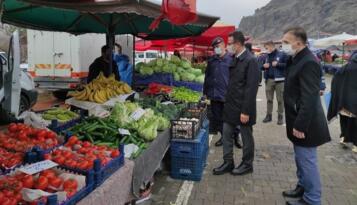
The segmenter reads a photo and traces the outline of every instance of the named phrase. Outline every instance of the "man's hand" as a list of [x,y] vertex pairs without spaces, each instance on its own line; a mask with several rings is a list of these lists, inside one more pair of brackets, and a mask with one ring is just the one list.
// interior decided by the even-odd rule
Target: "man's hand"
[[270,66],[270,64],[268,63],[266,63],[262,66],[266,69],[268,69]]
[[275,67],[279,64],[278,63],[277,61],[273,61],[272,64],[273,67]]
[[249,115],[241,114],[240,117],[240,121],[244,124],[246,124],[249,120]]
[[324,94],[324,90],[320,90],[320,96],[323,96]]
[[294,128],[293,130],[293,134],[296,138],[301,139],[305,139],[305,135],[304,132],[301,132],[297,130]]

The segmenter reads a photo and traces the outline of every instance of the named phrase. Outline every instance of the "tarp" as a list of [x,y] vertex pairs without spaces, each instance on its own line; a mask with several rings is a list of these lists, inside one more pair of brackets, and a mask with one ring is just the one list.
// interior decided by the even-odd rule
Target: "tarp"
[[161,6],[146,0],[108,0],[104,1],[84,0],[79,1],[57,0],[1,0],[2,16],[2,22],[14,25],[21,27],[39,30],[56,31],[66,32],[74,34],[93,33],[104,33],[113,35],[130,34],[147,39],[168,39],[199,35],[216,22],[219,18],[206,15],[198,14],[196,21],[186,25],[177,26],[172,24],[166,20],[162,21],[157,29],[152,32],[149,28],[150,24],[160,15]]
[[357,35],[355,38],[348,40],[345,41],[345,45],[349,46],[356,45],[357,45]]
[[229,33],[233,32],[235,30],[235,26],[229,25],[224,25],[217,23],[198,36],[192,37],[183,38],[167,40],[163,40],[141,41],[137,41],[135,45],[136,50],[140,51],[149,50],[166,50],[171,51],[177,49],[182,48],[186,45],[190,44],[194,47],[198,49],[204,47],[206,51],[210,47],[212,40],[218,36],[223,38],[226,43],[228,38]]
[[346,33],[341,33],[343,34],[333,36],[326,38],[321,39],[314,41],[313,46],[316,48],[326,48],[332,46],[339,46],[339,47],[343,46],[343,45],[346,40],[350,40],[350,39],[354,38],[354,36]]

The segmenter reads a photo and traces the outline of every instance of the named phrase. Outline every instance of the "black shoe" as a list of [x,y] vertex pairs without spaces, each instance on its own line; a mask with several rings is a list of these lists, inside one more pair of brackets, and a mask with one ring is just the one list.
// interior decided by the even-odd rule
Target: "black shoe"
[[269,114],[268,113],[263,121],[263,123],[267,123],[272,121],[272,115]]
[[297,201],[288,201],[287,200],[286,205],[309,205],[305,200],[301,199]]
[[215,144],[216,147],[222,146],[223,145],[222,136]]
[[284,124],[284,120],[283,115],[279,115],[278,117],[278,121],[277,124],[279,125],[283,125]]
[[234,168],[231,173],[233,175],[243,175],[248,174],[253,172],[253,166],[251,165],[247,165],[243,163],[241,163],[238,167]]
[[240,140],[239,135],[235,136],[234,137],[234,142],[235,146],[239,149],[243,148],[242,147]]
[[223,175],[223,174],[231,172],[234,168],[234,163],[233,161],[231,162],[225,162],[220,166],[218,167],[213,169],[213,175]]
[[295,189],[293,190],[284,191],[282,194],[284,197],[295,198],[301,198],[303,196],[304,192],[304,188],[301,186],[297,185]]

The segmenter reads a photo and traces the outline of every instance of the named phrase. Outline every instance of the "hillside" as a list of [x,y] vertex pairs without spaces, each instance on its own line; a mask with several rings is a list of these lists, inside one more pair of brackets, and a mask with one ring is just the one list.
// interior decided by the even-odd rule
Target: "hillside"
[[271,0],[266,6],[256,10],[254,15],[242,18],[239,28],[247,34],[252,36],[258,40],[276,40],[280,39],[283,31],[285,29],[292,26],[302,26],[308,31],[309,37],[316,38],[318,33],[324,33],[339,34],[343,32],[351,34],[357,35],[357,17],[356,13],[357,9],[357,0],[276,0]]

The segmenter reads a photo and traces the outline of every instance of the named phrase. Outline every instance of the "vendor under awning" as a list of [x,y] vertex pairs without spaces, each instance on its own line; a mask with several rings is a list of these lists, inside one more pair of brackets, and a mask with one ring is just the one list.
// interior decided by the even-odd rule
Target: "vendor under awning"
[[89,72],[87,80],[87,83],[89,83],[96,78],[102,71],[105,77],[109,77],[111,75],[110,74],[114,73],[115,75],[116,80],[120,81],[120,75],[115,61],[112,61],[112,73],[110,73],[110,64],[109,64],[111,57],[113,54],[112,50],[109,48],[110,47],[106,45],[102,47],[101,50],[102,55],[96,59],[95,60],[90,66],[89,68]]

